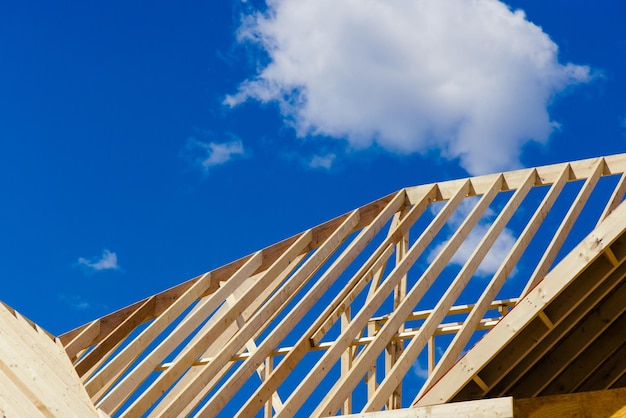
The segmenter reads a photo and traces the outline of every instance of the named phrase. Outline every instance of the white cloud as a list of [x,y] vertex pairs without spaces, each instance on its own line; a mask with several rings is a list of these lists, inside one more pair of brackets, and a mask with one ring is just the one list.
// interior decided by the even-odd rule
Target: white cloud
[[[476,271],[476,275],[483,277],[495,273],[506,258],[517,239],[510,229],[504,228],[488,252],[483,259]],[[478,223],[472,230],[451,258],[450,263],[458,265],[464,265],[477,247],[484,236],[491,226],[493,220],[497,214],[489,208]],[[478,197],[465,199],[459,207],[452,215],[449,220],[448,224],[453,231],[456,231],[461,224],[467,217],[471,211],[474,205],[478,202]],[[441,251],[448,241],[445,241],[435,246],[428,255],[427,260],[430,264],[435,258]]]
[[80,296],[76,295],[70,295],[62,293],[57,295],[59,300],[63,302],[69,307],[76,310],[85,310],[91,308],[92,306],[90,303]]
[[429,375],[428,369],[426,367],[422,366],[418,358],[413,365],[412,368],[414,374],[418,377],[422,379],[427,379]]
[[225,164],[240,156],[244,156],[244,148],[241,140],[231,134],[231,141],[221,142],[205,141],[199,140],[195,137],[190,137],[187,142],[181,154],[186,159],[191,163],[199,167],[206,172],[211,168],[216,166]]
[[110,308],[108,305],[96,302],[93,302],[88,300],[82,296],[74,294],[58,293],[57,296],[58,300],[62,302],[66,306],[69,308],[80,311],[89,310],[96,310],[106,312],[110,312]]
[[[477,275],[483,277],[495,273],[505,259],[517,239],[510,230],[505,228],[486,255],[476,271]],[[472,231],[451,259],[451,263],[459,265],[464,265],[478,245],[490,226],[489,224],[479,223]]]
[[391,151],[402,153],[421,152],[438,149],[447,157],[460,158],[461,164],[472,173],[492,171],[518,166],[520,149],[529,140],[545,142],[555,127],[549,116],[547,107],[557,94],[571,85],[591,80],[589,67],[558,63],[558,47],[541,28],[527,21],[522,11],[511,11],[506,5],[495,0],[342,0],[268,0],[268,12],[245,16],[239,32],[239,41],[257,44],[266,51],[269,59],[256,76],[243,82],[236,93],[225,98],[225,104],[235,106],[247,100],[278,103],[282,114],[300,136],[321,135],[347,139],[354,148],[368,147],[374,142]]
[[335,154],[329,154],[321,156],[317,155],[313,156],[308,165],[312,168],[322,168],[327,170],[331,168],[336,156]]
[[110,251],[105,249],[100,257],[94,257],[89,259],[81,257],[78,260],[77,264],[87,268],[92,271],[113,270],[119,270],[120,268],[118,262],[116,253]]

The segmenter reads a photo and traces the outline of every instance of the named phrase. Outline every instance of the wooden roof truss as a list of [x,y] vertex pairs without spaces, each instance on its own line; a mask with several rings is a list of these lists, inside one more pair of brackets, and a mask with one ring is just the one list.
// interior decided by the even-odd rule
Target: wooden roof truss
[[[59,337],[95,406],[113,416],[174,416],[183,414],[252,416],[263,410],[264,416],[329,415],[403,408],[415,403],[450,371],[458,359],[521,300],[526,300],[556,263],[616,208],[624,197],[626,154],[406,188],[311,229],[78,328]],[[507,393],[508,388],[488,386],[478,374],[466,373],[463,380],[483,389],[479,395]],[[557,326],[553,317],[538,313],[537,318],[547,327]],[[549,389],[550,382],[543,388],[523,392],[531,397]],[[455,394],[437,396],[438,402],[448,402]],[[575,222],[583,212],[585,222]],[[531,361],[518,367],[533,367]]]

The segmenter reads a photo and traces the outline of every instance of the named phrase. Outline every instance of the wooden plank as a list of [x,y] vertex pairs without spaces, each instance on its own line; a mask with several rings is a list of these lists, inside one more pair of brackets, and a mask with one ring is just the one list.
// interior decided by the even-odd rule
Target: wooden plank
[[[467,181],[456,194],[437,215],[427,230],[416,241],[399,264],[397,264],[387,278],[378,288],[372,297],[354,317],[348,328],[336,339],[334,344],[322,357],[292,393],[285,403],[283,411],[286,415],[293,415],[306,399],[314,388],[318,385],[337,360],[337,356],[355,336],[363,328],[404,276],[426,247],[464,199],[471,188],[471,182]],[[312,415],[335,414],[348,393],[352,391],[356,381],[362,377],[371,365],[371,361],[363,362],[366,352],[373,352],[371,343],[357,358],[350,373],[341,377],[314,411]],[[392,317],[403,316],[403,320],[417,303],[434,278],[425,273],[407,295],[400,306],[394,313]],[[395,332],[399,328],[399,323],[391,323],[392,319],[377,333],[375,341],[379,342],[383,347],[376,346],[380,352],[388,340],[384,340],[387,334]],[[458,239],[456,234],[438,256],[435,262],[431,266],[445,263],[446,256],[452,257],[452,252],[445,249],[456,246]],[[470,216],[471,221],[463,224],[467,226],[459,229],[465,231],[471,229],[472,223],[479,220],[478,211],[474,210]],[[379,338],[382,332],[385,337]]]
[[37,398],[30,391],[31,398],[17,388],[12,380],[2,372],[2,368],[0,366],[0,415],[4,417],[51,417],[53,416]]
[[[250,370],[268,354],[265,350],[276,346],[302,317],[308,312],[318,299],[337,279],[382,228],[392,215],[406,203],[406,195],[402,189],[394,198],[376,217],[371,224],[361,231],[292,310],[290,314],[281,321],[261,344],[263,350],[259,349],[258,358],[251,358],[248,365],[243,366],[223,385],[222,389],[204,405],[203,411],[219,409],[228,401],[229,391],[239,386],[249,376]],[[308,332],[296,343],[293,350],[283,359],[279,365],[249,400],[243,409],[250,408],[255,411],[259,409],[276,390],[280,382],[289,370],[288,365],[298,361],[310,348]],[[339,294],[347,293],[352,285],[348,284]],[[319,318],[308,330],[319,327]],[[332,312],[334,308],[333,301],[326,311]],[[320,319],[325,320],[327,314],[321,314]]]
[[622,417],[626,416],[626,388],[569,394],[526,399],[513,399],[514,416],[528,418],[577,417]]
[[100,418],[111,418],[110,416],[100,409],[98,409],[97,412],[98,413]]
[[[392,368],[404,350],[404,340],[394,339],[388,343],[385,353],[385,373]],[[398,308],[405,297],[407,293],[407,281],[408,275],[405,274],[400,280],[393,292],[394,296],[394,310]],[[387,402],[387,410],[400,409],[402,406],[402,382],[394,389]],[[400,263],[405,256],[409,248],[409,232],[407,232],[399,241],[396,245],[396,265]],[[406,207],[395,215],[390,232],[394,231],[400,223],[401,219],[407,215],[408,207]],[[396,336],[405,330],[404,321],[396,332]],[[341,372],[342,376],[348,373],[349,369]],[[352,393],[347,398],[352,400]]]
[[409,408],[387,411],[363,413],[351,415],[348,415],[344,418],[447,418],[454,417],[477,418],[513,418],[514,401],[512,397],[507,398],[503,398],[458,402],[422,407]]
[[464,325],[451,342],[433,371],[419,392],[413,402],[414,403],[440,379],[454,364],[472,336],[478,324],[490,307],[492,301],[497,295],[506,280],[529,244],[558,197],[570,176],[570,166],[566,164],[562,169],[549,191],[544,198],[511,249],[503,262],[483,291],[478,300],[467,317]]
[[21,378],[13,371],[11,366],[4,363],[3,359],[6,355],[5,350],[0,350],[2,357],[0,357],[0,386],[2,390],[1,394],[8,397],[3,403],[3,409],[7,409],[11,411],[20,410],[28,413],[28,415],[20,413],[13,416],[37,416],[54,417],[55,410],[47,404],[46,398],[42,400],[37,391],[33,391],[29,385],[25,384]]
[[620,263],[619,262],[616,256],[611,249],[612,248],[606,248],[604,252],[604,254],[614,266],[616,266]]
[[538,285],[507,315],[469,352],[428,391],[418,401],[418,405],[425,405],[446,402],[451,398],[498,353],[517,335],[518,331],[526,326],[547,305],[553,300],[589,266],[596,258],[600,257],[605,247],[610,246],[622,233],[626,227],[626,205],[620,205],[609,217],[593,231],[549,273],[543,281]]
[[100,335],[100,324],[101,324],[99,320],[95,320],[90,323],[77,335],[65,345],[65,349],[69,358],[73,360],[76,358],[78,353],[83,350],[87,347],[91,346],[92,342]]
[[[377,366],[375,361],[369,368],[365,377],[365,381],[367,388],[367,396],[368,400],[372,395],[373,396],[378,386],[377,377]],[[376,323],[369,322],[367,326],[367,333],[368,337],[374,339],[375,335],[378,330],[378,327]]]
[[535,269],[521,294],[522,297],[540,281],[544,278],[546,273],[548,272],[578,217],[605,168],[605,164],[603,159],[599,159],[592,173],[586,180],[549,244],[541,259]]
[[626,154],[613,154],[615,155],[606,156],[604,157],[607,167],[609,174],[620,174],[626,172]]
[[[183,386],[174,388],[177,394],[167,405],[160,406],[163,414],[172,416],[179,413],[185,405],[195,402],[197,395],[207,393],[211,388],[207,387],[207,383],[221,366],[227,362],[245,343],[264,330],[264,326],[277,316],[282,310],[297,294],[299,289],[307,283],[323,264],[334,252],[357,225],[359,217],[358,211],[355,211],[327,240],[293,275],[286,284],[277,291],[266,303],[263,308],[254,315],[242,326],[240,330],[215,356],[208,364],[202,367],[192,381],[188,382]],[[266,358],[278,342],[272,343],[269,335],[259,347],[249,350],[251,357],[235,372],[240,374],[243,368],[252,371],[259,368],[261,363],[248,366],[249,359],[254,356]],[[291,311],[284,320],[294,323],[299,320],[297,316],[300,311],[297,305]],[[233,395],[224,384],[213,397],[219,397],[222,391],[229,399]],[[303,308],[301,316],[307,313]]]
[[[376,290],[380,284],[384,275],[387,265],[387,261],[383,262],[381,260],[388,260],[391,256],[394,247],[389,245],[384,253],[380,258],[380,263],[372,267],[372,271],[376,271],[370,283],[365,303],[368,303],[374,295]],[[376,364],[372,364],[365,377],[365,382],[367,386],[367,391],[368,397],[375,392],[377,387]],[[366,331],[369,338],[373,339],[379,327],[376,322],[370,321],[361,333],[361,338]],[[328,329],[328,325],[324,325],[317,330],[319,334],[316,338],[315,334],[311,340],[316,347],[322,346],[315,342],[321,339]],[[354,287],[346,300],[354,300],[362,290],[362,285]],[[338,310],[345,309],[351,310],[351,307],[344,308],[344,304],[340,304],[337,308]],[[389,238],[395,228],[390,228],[387,238]],[[349,324],[349,322],[342,327],[342,332],[344,332]],[[335,317],[338,313],[333,313],[330,318]],[[394,217],[394,222],[398,217],[398,212]],[[399,224],[394,225],[393,221],[391,227],[397,227]],[[415,210],[418,205],[414,205],[412,210]],[[397,250],[398,244],[395,245]],[[344,374],[343,369],[341,374]],[[386,322],[386,318],[383,320]]]
[[[395,214],[389,229],[386,241],[391,239],[395,242],[396,260],[396,265],[399,261],[399,254],[403,257],[408,249],[408,238],[409,230],[405,228],[406,232],[401,235],[396,232],[404,225],[412,225],[423,213],[430,204],[430,200],[435,198],[436,188],[431,187],[418,203],[412,206],[408,205]],[[379,259],[376,266],[373,268],[376,272],[371,280],[366,298],[366,303],[372,298],[384,275],[388,263],[382,261],[390,258],[393,247],[388,245]],[[333,318],[340,314],[346,304],[339,304],[335,312],[330,315],[331,320],[328,323],[321,326],[311,340],[313,345],[319,345],[317,343],[328,330]],[[368,394],[373,393],[377,385],[376,380],[376,366],[374,363],[366,377],[366,381],[368,389]],[[347,297],[347,300],[354,300],[361,291],[363,286],[355,286]],[[367,330],[369,337],[373,336],[378,328],[369,322],[368,326],[362,330],[361,335]],[[405,293],[397,294],[402,291],[404,280],[404,288],[406,291],[406,276],[398,286],[395,291],[394,297],[399,296],[404,297]],[[385,247],[385,242],[378,247],[377,252]]]
[[[368,364],[374,364],[376,357],[384,345],[388,345],[393,337],[394,330],[402,324],[407,316],[406,311],[418,303],[416,299],[420,297],[420,289],[424,286],[429,286],[427,277],[436,277],[438,267],[442,268],[453,253],[452,249],[456,250],[455,240],[460,240],[459,235],[455,234],[416,285],[404,298],[396,310],[388,319],[384,328],[376,334],[375,338],[359,356],[350,374],[342,375],[325,400],[328,403],[335,403],[343,396],[352,391],[360,376],[367,371]],[[460,231],[469,230],[487,208],[502,186],[502,178],[500,175],[492,186],[490,192],[484,196],[469,216],[471,222],[466,222],[461,226]],[[379,386],[369,399],[378,394],[381,405],[385,400],[386,395],[381,395]],[[390,385],[388,391],[390,396],[400,384],[401,380]],[[323,412],[317,409],[316,413],[333,413],[334,406],[330,406]],[[393,272],[387,279],[385,286],[392,280]],[[401,361],[405,353],[401,353],[396,361]],[[368,303],[374,303],[375,298],[373,296]],[[379,288],[375,294],[379,295]],[[437,233],[433,232],[433,236]]]
[[[264,412],[264,418],[272,418],[272,414],[274,409],[274,405],[272,403],[274,397],[279,397],[278,392],[274,392],[276,393],[269,399],[265,405]],[[270,375],[274,367],[274,356],[269,356],[265,363],[265,369],[267,373],[266,377]],[[281,403],[278,409],[282,408],[282,399]]]
[[[352,366],[353,358],[354,358],[353,347],[349,346],[341,355],[341,364],[340,373],[343,374],[348,373]],[[342,332],[346,329],[350,322],[351,315],[349,307],[341,316],[340,328]],[[344,415],[350,414],[352,411],[352,398],[350,395],[344,402],[341,409],[341,414]]]
[[[265,273],[265,272],[253,274],[248,277],[242,276],[223,282],[218,292],[202,297],[184,317],[177,328],[190,326],[190,323],[200,323],[196,321],[206,319],[223,300],[233,296],[237,299],[254,286]],[[193,335],[188,343],[192,345],[198,341],[229,308],[228,303],[223,303],[205,324]],[[245,322],[256,309],[250,309],[254,306],[258,306],[268,298],[271,292],[266,289],[259,291],[259,296],[255,299],[235,322],[239,322],[242,317]],[[288,266],[283,272],[277,275],[270,288],[278,287],[284,280],[299,263],[306,254],[302,254],[296,258],[292,264]],[[233,335],[239,328],[237,324],[231,324],[224,331],[219,338],[221,339],[225,333],[232,331]],[[210,346],[208,347],[204,354],[213,352]],[[207,310],[207,304],[210,304],[212,310]],[[222,341],[227,341],[232,335]],[[215,345],[216,348],[221,345]]]
[[[489,306],[488,310],[498,310],[502,316],[503,312],[508,312],[508,308],[511,308],[515,306],[519,300],[518,298],[512,298],[510,299],[494,300]],[[463,304],[461,305],[456,305],[451,307],[446,316],[468,313],[474,308],[475,304]],[[434,309],[428,309],[426,310],[414,311],[407,317],[407,321],[419,320],[428,318],[432,313]],[[389,318],[389,313],[381,316],[375,317],[370,319],[370,322],[376,323],[382,326]]]

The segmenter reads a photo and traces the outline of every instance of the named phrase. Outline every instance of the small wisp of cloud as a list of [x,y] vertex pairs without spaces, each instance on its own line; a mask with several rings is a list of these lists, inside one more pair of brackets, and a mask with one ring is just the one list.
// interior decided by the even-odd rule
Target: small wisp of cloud
[[106,304],[90,301],[83,296],[74,294],[58,293],[57,297],[60,302],[69,308],[76,311],[95,310],[105,312],[110,312],[110,307]]
[[89,309],[93,306],[87,301],[80,296],[74,295],[58,294],[58,298],[69,307],[75,310],[84,310]]
[[234,135],[228,134],[230,140],[221,142],[215,141],[206,141],[199,139],[195,136],[188,138],[185,146],[181,152],[180,156],[193,166],[199,169],[206,175],[213,167],[227,164],[237,158],[245,156],[245,151],[242,141]]
[[412,368],[413,373],[419,378],[424,379],[424,380],[428,378],[429,374],[429,373],[428,369],[421,364],[419,358],[418,358],[413,365]]
[[118,263],[117,254],[108,250],[109,249],[104,249],[101,256],[89,258],[80,257],[76,264],[90,272],[96,272],[106,270],[111,270],[115,271],[121,269]]
[[336,155],[331,153],[332,154],[320,155],[314,155],[309,162],[308,166],[312,168],[319,169],[323,169],[330,170],[336,158]]

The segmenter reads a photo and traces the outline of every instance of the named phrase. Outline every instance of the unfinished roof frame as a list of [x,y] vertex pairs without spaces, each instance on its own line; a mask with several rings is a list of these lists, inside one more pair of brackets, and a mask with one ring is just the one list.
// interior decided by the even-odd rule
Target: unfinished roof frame
[[[597,219],[599,225],[622,201],[626,188],[626,154],[617,155],[406,188],[297,235],[59,336],[95,406],[105,412],[122,416],[195,414],[210,416],[228,406],[241,417],[253,415],[263,408],[265,416],[292,416],[315,396],[315,406],[307,405],[307,414],[327,415],[352,413],[355,407],[364,412],[400,408],[410,403],[431,404],[424,395],[435,396],[438,404],[452,399],[455,394],[443,395],[432,389],[458,368],[458,359],[481,330],[492,329],[513,306],[533,295],[550,269],[602,176],[618,176]],[[495,300],[569,182],[581,183],[528,279],[516,295],[504,300]],[[458,303],[459,297],[475,280],[477,270],[531,191],[540,187],[545,192],[500,264],[488,279],[482,280],[473,303]],[[503,203],[463,264],[447,281],[447,285],[429,309],[416,310],[460,249],[492,209],[495,200],[505,195]],[[428,355],[428,375],[419,388],[405,388],[408,374],[422,352]],[[446,334],[452,339],[440,353],[436,352],[435,337]],[[476,374],[464,376],[486,392],[492,389]],[[536,314],[545,326],[555,328],[554,317]],[[460,209],[468,197],[478,201],[470,210]],[[246,393],[237,405],[228,405],[239,393]],[[284,383],[304,368],[296,383]],[[452,219],[461,214],[458,226]],[[604,250],[610,262],[612,251]]]

